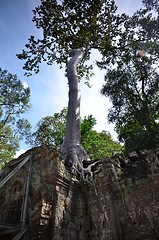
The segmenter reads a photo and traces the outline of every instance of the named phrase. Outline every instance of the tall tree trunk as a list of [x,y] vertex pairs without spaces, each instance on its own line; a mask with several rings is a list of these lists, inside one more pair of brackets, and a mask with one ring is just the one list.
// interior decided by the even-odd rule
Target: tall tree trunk
[[69,86],[69,95],[68,112],[67,117],[66,132],[65,141],[69,142],[72,145],[79,145],[80,143],[81,138],[80,125],[80,103],[81,99],[80,92],[80,83],[78,78],[77,73],[76,67],[83,55],[81,50],[73,50],[70,52],[70,56],[72,56],[72,59],[69,61],[67,69],[67,74]]
[[70,56],[72,57],[68,64],[67,73],[68,80],[69,86],[69,97],[68,108],[67,119],[66,130],[66,134],[64,138],[64,141],[61,147],[61,151],[64,157],[66,165],[72,168],[72,171],[80,173],[84,178],[83,160],[90,160],[84,149],[80,143],[81,139],[80,124],[80,85],[79,80],[77,74],[77,65],[81,59],[83,55],[81,50],[75,49],[70,52]]
[[[83,56],[82,50],[78,49],[75,49],[70,52],[70,56],[72,57],[68,64],[67,73],[68,80],[69,86],[69,94],[68,111],[67,115],[66,134],[64,138],[64,141],[61,147],[61,151],[65,161],[65,165],[71,169],[73,173],[79,173],[81,177],[81,178],[86,180],[86,177],[90,174],[92,178],[92,171],[91,166],[95,167],[96,162],[98,168],[100,161],[96,161],[90,162],[90,160],[86,152],[82,146],[80,142],[81,141],[80,120],[80,83],[77,74],[77,65]],[[84,161],[87,162],[87,167],[84,168],[83,163]]]

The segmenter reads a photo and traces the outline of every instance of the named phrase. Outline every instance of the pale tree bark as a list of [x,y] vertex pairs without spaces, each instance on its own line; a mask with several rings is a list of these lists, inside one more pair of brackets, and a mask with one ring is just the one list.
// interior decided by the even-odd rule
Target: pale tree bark
[[[73,173],[79,173],[82,179],[87,179],[87,175],[91,175],[92,178],[91,164],[93,167],[98,162],[90,162],[90,159],[80,142],[81,141],[80,120],[80,103],[81,99],[80,92],[80,84],[77,73],[77,64],[79,63],[83,56],[82,50],[80,49],[75,49],[70,52],[70,56],[72,57],[68,64],[67,73],[69,88],[69,97],[68,110],[67,119],[66,130],[66,134],[64,138],[64,141],[61,147],[61,151],[65,161],[65,164],[71,169]],[[84,168],[83,163],[84,161],[87,162],[87,167]]]

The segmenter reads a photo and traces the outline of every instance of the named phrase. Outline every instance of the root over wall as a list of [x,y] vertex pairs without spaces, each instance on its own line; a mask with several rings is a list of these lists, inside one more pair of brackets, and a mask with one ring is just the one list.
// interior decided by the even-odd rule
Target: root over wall
[[[63,161],[59,152],[56,148],[51,151],[45,146],[32,149],[14,160],[9,164],[7,169],[1,177],[1,181],[12,170],[16,167],[20,160],[32,152],[33,158],[28,204],[26,223],[29,227],[29,240],[41,239],[46,240],[144,240],[151,240],[159,239],[159,160],[157,151],[142,151],[140,158],[135,154],[132,154],[128,160],[119,155],[112,158],[107,158],[103,159],[102,166],[99,171],[94,176],[95,186],[85,182],[79,182],[65,169]],[[27,176],[27,163],[0,189],[0,223],[14,225],[20,224],[23,201],[25,193],[25,184]],[[0,239],[13,239],[16,233],[2,235],[4,229],[0,228]]]

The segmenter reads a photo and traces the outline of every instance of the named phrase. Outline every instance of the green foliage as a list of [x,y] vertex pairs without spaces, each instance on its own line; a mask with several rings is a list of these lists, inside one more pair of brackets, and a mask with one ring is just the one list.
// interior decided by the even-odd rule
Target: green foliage
[[[96,119],[91,115],[87,117],[86,117],[82,120],[81,121],[81,143],[84,148],[87,152],[91,159],[101,159],[107,156],[111,156],[118,152],[121,152],[122,148],[120,144],[116,142],[112,139],[110,134],[104,131],[101,133],[99,133],[91,129],[95,126],[96,122]],[[28,138],[28,142],[33,146],[38,146],[44,144],[48,145],[51,149],[55,146],[56,146],[60,147],[63,141],[66,131],[67,108],[64,108],[60,113],[56,113],[52,116],[48,116],[39,121],[37,125],[36,131]]]
[[0,67],[0,167],[4,163],[11,160],[19,146],[19,141],[24,134],[30,130],[30,125],[27,120],[20,118],[21,114],[29,110],[30,106],[29,107],[30,90],[29,88],[25,88],[21,82],[16,75],[13,75],[6,70],[2,71]]
[[112,156],[116,154],[117,153],[121,153],[122,151],[122,147],[119,142],[114,141],[109,133],[105,131],[103,131],[100,133],[96,132],[98,131],[93,130],[93,128],[96,124],[96,120],[92,115],[88,115],[90,116],[86,117],[82,120],[81,121],[81,143],[84,148],[89,156],[92,160],[97,159],[102,159],[105,157]]
[[96,119],[91,115],[87,116],[89,117],[84,117],[83,121],[82,119],[81,122],[80,126],[81,130],[81,142],[83,142],[86,137],[90,134],[90,132],[96,124]]
[[94,130],[90,130],[88,133],[84,138],[81,136],[82,137],[81,141],[82,145],[86,151],[89,156],[92,160],[97,159],[102,159],[106,157],[110,157],[116,154],[117,153],[121,153],[123,149],[119,142],[114,141],[109,133],[105,131],[103,131],[100,133]]
[[124,140],[125,142],[125,152],[126,154],[133,150],[135,150],[138,152],[140,151],[138,150],[149,149],[157,149],[159,145],[159,124],[155,123],[155,125],[154,126],[150,125],[149,128],[147,128],[139,122],[138,123],[136,119],[134,122],[128,122],[124,125],[122,125],[119,129],[119,134],[120,140]]
[[79,67],[79,77],[85,75],[87,80],[92,67],[84,64],[86,60],[89,60],[90,56],[90,50],[93,48],[107,52],[113,48],[113,43],[120,30],[121,24],[126,18],[124,14],[122,16],[116,15],[117,6],[115,4],[113,0],[93,0],[89,1],[81,0],[75,1],[69,0],[65,1],[49,0],[41,0],[41,5],[37,7],[33,11],[34,14],[33,21],[38,29],[42,29],[44,38],[35,40],[34,36],[29,37],[29,43],[25,45],[26,49],[22,51],[22,53],[17,55],[19,59],[25,59],[24,69],[27,71],[28,75],[33,71],[38,74],[40,61],[46,61],[50,65],[54,62],[56,62],[62,66],[62,62],[67,65],[70,50],[81,48],[85,49],[84,53],[84,57]]
[[13,135],[13,132],[10,126],[6,126],[0,129],[0,168],[7,162],[13,159],[14,154],[15,156],[16,150],[17,150],[19,146],[19,142],[17,138]]
[[52,116],[48,116],[43,118],[38,122],[36,127],[36,131],[29,136],[27,138],[27,142],[31,144],[29,145],[35,146],[39,146],[43,144],[45,144],[49,147],[52,148],[55,146],[56,146],[60,147],[63,141],[64,136],[66,132],[66,124],[67,112],[67,108],[64,108],[60,113],[56,113]]
[[159,12],[159,4],[158,0],[142,0],[143,3],[146,7],[147,8],[155,10],[158,12]]
[[[105,83],[101,92],[110,98],[112,102],[112,107],[109,111],[108,120],[116,124],[116,129],[119,135],[119,140],[125,142],[125,148],[126,152],[134,150],[138,151],[144,148],[150,148],[154,149],[159,146],[159,126],[157,122],[159,118],[159,77],[158,68],[159,45],[158,38],[159,34],[158,21],[158,16],[153,17],[147,10],[140,10],[132,16],[132,18],[128,21],[123,28],[123,31],[118,41],[118,53],[113,60],[113,64],[107,65],[107,73],[105,77]],[[100,67],[104,68],[107,60],[99,63]]]

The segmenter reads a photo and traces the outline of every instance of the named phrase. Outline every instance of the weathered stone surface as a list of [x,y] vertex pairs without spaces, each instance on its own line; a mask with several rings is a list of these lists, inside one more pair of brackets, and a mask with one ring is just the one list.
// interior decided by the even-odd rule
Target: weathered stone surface
[[[6,171],[2,176],[2,180],[13,169],[14,169],[23,157],[31,153],[33,154],[33,160],[29,194],[29,198],[27,218],[27,223],[29,226],[30,240],[42,239],[49,240],[125,240],[152,240],[159,239],[159,151],[142,151],[140,157],[133,152],[128,160],[121,155],[117,155],[112,158],[103,159],[102,167],[94,177],[94,185],[86,182],[79,183],[72,175],[68,173],[60,156],[58,149],[49,150],[45,145],[28,151],[23,155],[9,163]],[[23,205],[25,192],[25,184],[27,176],[28,163],[26,163],[2,188],[0,192],[0,222],[18,225],[21,219],[21,210]],[[12,239],[14,238],[3,238],[0,234],[0,239]]]

